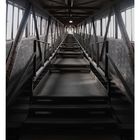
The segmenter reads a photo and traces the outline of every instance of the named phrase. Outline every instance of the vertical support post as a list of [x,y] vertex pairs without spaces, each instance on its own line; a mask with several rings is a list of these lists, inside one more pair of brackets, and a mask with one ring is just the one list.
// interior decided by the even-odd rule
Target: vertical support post
[[100,19],[100,27],[101,31],[100,29],[100,35],[103,36],[103,32],[102,25],[102,19]]
[[48,20],[48,24],[45,37],[44,40],[44,42],[47,42],[48,40],[49,29],[50,27],[51,17],[49,15]]
[[96,61],[97,64],[97,67],[99,67],[99,44],[98,41],[96,47],[97,45],[97,54],[96,59],[97,63]]
[[83,23],[83,27],[84,25],[83,30],[83,39],[82,37],[83,41],[82,39],[84,49],[86,50],[85,41],[85,35],[86,27],[86,23],[87,22]]
[[107,37],[109,27],[111,18],[112,11],[112,7],[109,12],[107,26],[106,27],[106,31],[104,37],[103,43],[102,47],[101,52],[100,60],[102,60],[104,51],[105,44]]
[[58,21],[57,24],[57,39],[59,36],[59,32]]
[[[33,5],[32,4],[32,9],[34,21],[35,26],[36,36],[37,40],[41,40],[39,38],[38,28],[37,27],[37,22],[35,13]],[[41,61],[42,59],[42,55],[40,42],[38,42],[38,46],[40,57]]]
[[87,22],[85,25],[85,35],[84,40],[85,38],[85,44],[84,42],[86,50],[87,54],[88,53],[88,49],[87,38]]
[[[48,18],[48,25],[46,31],[45,37],[44,38],[44,42],[47,42],[48,44],[48,37],[50,25],[51,19],[50,15]],[[48,47],[50,46],[46,45],[46,44],[44,45],[45,49],[46,50],[46,46],[47,46],[47,50],[49,51],[49,48]],[[47,58],[46,57],[46,52],[45,50],[45,62]],[[47,53],[49,54],[49,52]]]
[[29,34],[30,36],[30,25],[31,19],[29,15],[27,26],[26,24],[25,31],[25,35],[27,38]]
[[91,24],[89,24],[89,40],[88,38],[89,46],[89,55],[91,58],[91,48],[90,44],[91,36]]
[[17,29],[18,31],[19,23],[19,9],[18,7],[18,11],[17,20]]
[[36,75],[36,54],[37,56],[36,51],[36,40],[34,40],[34,44],[33,49],[35,56],[34,55],[33,66],[33,77],[37,76]]
[[55,27],[54,32],[54,47],[55,49],[56,37],[56,32],[57,34],[56,25],[56,20],[54,25],[55,25],[54,29]]
[[[96,50],[94,51],[98,50],[98,48],[96,48],[100,46],[97,45],[98,39],[96,34],[96,30],[94,22],[94,17],[92,20],[93,27],[93,31],[95,42],[95,46]],[[96,55],[98,55],[97,53]],[[97,59],[95,60],[97,61]],[[92,45],[92,47],[93,47],[93,46]],[[97,51],[97,52],[98,52],[99,51]],[[92,51],[92,53],[93,53],[93,52]],[[96,63],[97,63],[98,62],[96,62]]]
[[115,15],[115,39],[119,38],[118,37],[118,27],[117,24],[118,26],[117,20]]
[[[45,42],[44,49],[44,63],[46,59],[46,46],[47,44]],[[47,45],[47,47],[48,47],[48,46]]]
[[7,30],[8,18],[8,4],[7,0],[6,1],[6,40],[7,38]]
[[42,44],[42,66],[44,66],[45,58],[45,48],[43,48],[43,41]]
[[109,79],[108,75],[109,77],[108,72],[108,41],[106,41],[105,44],[105,76],[107,79],[108,80]]
[[54,49],[53,34],[53,21],[52,19],[51,26],[51,45],[52,49],[51,47],[51,53],[53,53]]
[[15,1],[13,1],[13,3],[12,7],[13,5],[12,10],[12,22],[11,27],[12,25],[11,30],[11,38],[13,41],[13,34],[14,22],[14,7]]
[[42,18],[41,16],[40,25],[40,33],[42,36]]
[[50,56],[51,56],[50,49],[50,44],[48,42],[48,55],[49,53],[48,60]]
[[110,84],[109,71],[109,63],[108,59],[109,47],[109,43],[106,39],[105,46],[105,75],[107,82],[107,93],[109,97],[109,103],[111,101],[110,98],[111,97],[110,94]]

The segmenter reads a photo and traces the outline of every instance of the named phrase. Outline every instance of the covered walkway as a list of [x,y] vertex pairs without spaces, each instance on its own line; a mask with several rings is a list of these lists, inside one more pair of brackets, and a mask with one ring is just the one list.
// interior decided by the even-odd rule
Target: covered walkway
[[93,139],[98,140],[134,140],[134,49],[133,26],[133,16],[134,4],[133,0],[116,0],[112,1],[106,0],[84,0],[80,1],[66,0],[64,2],[60,0],[37,0],[31,1],[13,0],[7,1],[7,33],[6,52],[7,56],[6,61],[6,77],[7,91],[6,95],[7,101],[7,116],[6,120],[7,124],[7,140],[55,140],[82,139],[89,140]]

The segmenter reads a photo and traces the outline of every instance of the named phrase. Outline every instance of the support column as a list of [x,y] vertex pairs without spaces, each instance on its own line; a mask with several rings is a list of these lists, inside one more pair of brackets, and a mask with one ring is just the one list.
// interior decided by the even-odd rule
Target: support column
[[48,24],[46,34],[44,40],[44,42],[48,42],[48,37],[50,25],[51,21],[51,17],[49,15],[48,20]]
[[101,52],[100,61],[102,60],[105,46],[105,42],[107,38],[108,31],[111,18],[112,11],[112,7],[109,12],[107,26],[106,27],[106,31],[104,37],[102,48]]
[[[45,36],[44,38],[44,42],[47,42],[48,43],[48,38],[50,25],[51,19],[50,15],[48,18],[48,23]],[[46,56],[46,52],[47,54],[46,49],[46,45],[47,45],[48,55],[49,53],[49,48],[48,44],[45,44],[44,44],[44,50],[45,48],[44,55],[44,60],[48,59],[48,56]]]
[[[32,4],[32,9],[34,21],[35,26],[36,36],[37,40],[39,40],[40,40],[37,26],[37,22],[35,13],[33,5]],[[42,59],[41,46],[39,41],[38,42],[38,46],[40,57],[41,61]]]
[[[94,43],[96,50],[97,53],[96,56],[97,54],[96,59],[97,67],[98,65],[99,57],[98,59],[99,56],[98,55],[99,45],[97,45],[98,40],[97,36],[96,31],[94,20],[94,17],[92,20],[93,28],[93,32],[95,41],[95,45]],[[93,47],[93,46],[92,45],[92,47]]]

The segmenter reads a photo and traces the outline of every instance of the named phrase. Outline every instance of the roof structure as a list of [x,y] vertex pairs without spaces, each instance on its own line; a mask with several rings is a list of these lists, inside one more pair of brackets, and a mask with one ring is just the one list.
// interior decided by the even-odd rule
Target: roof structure
[[[134,1],[132,0],[30,0],[35,6],[41,9],[40,11],[46,13],[46,12],[57,19],[65,25],[68,25],[70,20],[74,21],[73,22],[73,25],[77,25],[78,24],[90,16],[93,16],[97,14],[98,13],[100,13],[99,16],[101,13],[101,11],[105,11],[111,7],[115,4],[119,4],[121,8],[126,7],[133,5]],[[22,5],[23,1],[21,0],[13,0],[16,1],[14,2],[19,4],[17,5]]]

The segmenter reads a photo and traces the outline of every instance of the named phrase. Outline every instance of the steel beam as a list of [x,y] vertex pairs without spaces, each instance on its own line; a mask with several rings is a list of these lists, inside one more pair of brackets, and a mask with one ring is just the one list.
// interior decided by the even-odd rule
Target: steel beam
[[[98,67],[99,65],[99,52],[98,54],[99,50],[99,45],[97,44],[98,40],[97,36],[96,31],[94,20],[94,18],[92,18],[93,30],[94,37],[95,41],[95,45],[94,43],[96,50],[97,53],[96,56],[97,54],[96,59],[96,63]],[[93,47],[93,46],[92,45],[92,47]]]
[[115,37],[117,40],[118,36],[118,27],[117,24],[118,26],[117,20],[115,15]]
[[[75,6],[71,7],[72,10],[78,10],[76,9],[81,10],[90,10],[94,11],[95,10],[99,10],[99,8],[97,7],[92,7],[80,6],[82,7],[78,6]],[[50,6],[48,5],[43,7],[48,10],[54,10],[55,9],[56,10],[61,9],[59,10],[65,9],[63,10],[70,8],[68,6]]]
[[12,7],[13,5],[12,10],[12,18],[11,31],[11,38],[13,41],[13,33],[14,21],[14,2],[13,0],[13,4]]
[[109,12],[108,19],[108,20],[105,33],[102,47],[101,51],[100,62],[102,60],[105,46],[105,41],[107,40],[107,36],[110,22],[111,18],[112,11],[112,7]]
[[[38,40],[40,40],[37,26],[37,22],[35,13],[33,5],[32,4],[32,9],[34,21],[35,28],[37,41]],[[42,59],[41,46],[39,41],[38,42],[38,46],[40,57],[41,61]]]
[[7,57],[6,68],[6,72],[7,82],[8,82],[11,76],[11,74],[15,61],[17,53],[19,43],[20,43],[23,33],[23,32],[25,28],[26,22],[27,24],[28,17],[30,13],[31,8],[31,4],[29,3],[27,3],[27,7],[24,14],[22,19],[18,30],[13,44],[11,51],[8,58]]
[[101,30],[100,31],[100,35],[103,36],[103,32],[102,25],[102,19],[100,19],[100,26]]
[[44,42],[48,42],[48,37],[50,25],[51,19],[50,15],[48,18],[48,24],[45,37],[44,40]]
[[8,17],[8,4],[6,0],[6,40],[7,38],[7,29]]
[[[72,12],[71,10],[71,14],[82,15],[87,15],[90,16],[88,15],[93,13],[89,12]],[[63,15],[67,15],[65,14],[69,15],[69,12],[53,12],[55,11],[51,12],[51,14],[55,15],[59,15],[59,14]]]
[[121,13],[118,7],[114,6],[114,11],[118,24],[119,25],[122,37],[127,47],[128,51],[129,60],[130,66],[132,70],[133,74],[134,72],[134,52],[130,41],[129,37],[127,33],[127,31],[122,18]]

